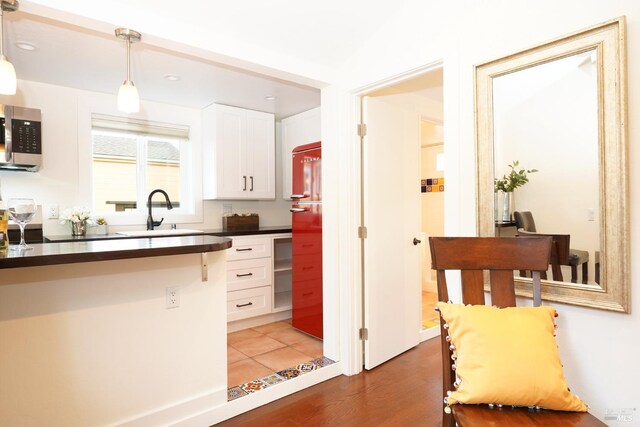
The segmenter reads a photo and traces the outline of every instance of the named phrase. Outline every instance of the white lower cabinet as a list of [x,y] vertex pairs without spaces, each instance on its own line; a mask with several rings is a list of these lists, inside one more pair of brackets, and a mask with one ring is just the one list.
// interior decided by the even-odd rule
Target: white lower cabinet
[[282,313],[291,309],[291,233],[267,235],[252,235],[232,237],[233,244],[228,253],[226,266],[227,274],[227,318],[229,322],[275,313],[286,314]]
[[271,286],[262,286],[264,287],[252,288],[244,290],[232,291],[227,292],[227,315],[228,321],[232,321],[265,314],[270,313],[272,304],[272,290]]

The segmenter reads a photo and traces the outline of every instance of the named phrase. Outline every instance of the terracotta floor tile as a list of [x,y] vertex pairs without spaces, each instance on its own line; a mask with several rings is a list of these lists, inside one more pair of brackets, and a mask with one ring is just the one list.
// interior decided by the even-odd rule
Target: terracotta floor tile
[[246,355],[252,357],[287,346],[281,342],[264,335],[261,336],[240,341],[233,344],[233,347]]
[[294,329],[283,329],[281,330],[277,330],[273,332],[267,334],[267,336],[284,343],[290,345],[303,340],[309,336]]
[[306,339],[291,345],[291,349],[292,348],[308,356],[313,359],[323,356],[323,343],[321,340],[312,338],[307,336]]
[[255,379],[263,377],[273,373],[271,369],[251,359],[245,359],[228,365],[228,387],[230,387],[249,382]]
[[276,322],[267,324],[252,328],[254,330],[259,332],[263,334],[267,334],[278,330],[289,329],[291,329],[291,324],[284,321],[279,321],[281,322]]
[[234,332],[227,335],[227,344],[232,345],[235,343],[249,339],[263,336],[264,335],[252,329],[247,329],[235,332]]
[[253,357],[258,362],[266,366],[276,372],[284,369],[293,367],[301,363],[310,361],[309,356],[294,349],[289,347],[284,347],[284,348],[276,350]]
[[227,346],[227,364],[230,365],[238,361],[248,358],[249,356],[241,352],[230,346]]

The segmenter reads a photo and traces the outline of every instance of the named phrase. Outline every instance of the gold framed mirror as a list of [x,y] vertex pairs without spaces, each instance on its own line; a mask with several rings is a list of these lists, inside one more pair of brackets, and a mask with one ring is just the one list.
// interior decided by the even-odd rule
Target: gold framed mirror
[[[477,227],[479,236],[502,235],[511,228],[511,235],[532,233],[554,235],[554,264],[542,286],[543,300],[629,313],[629,243],[627,133],[626,62],[625,17],[616,19],[475,67],[476,138],[477,146]],[[521,271],[515,285],[518,296],[531,296],[531,280]],[[520,173],[509,189],[498,181],[512,171]],[[521,219],[535,219],[534,229]],[[514,212],[519,212],[519,224],[515,224]],[[503,204],[504,194],[508,194],[508,201]],[[527,176],[523,183],[521,170]]]

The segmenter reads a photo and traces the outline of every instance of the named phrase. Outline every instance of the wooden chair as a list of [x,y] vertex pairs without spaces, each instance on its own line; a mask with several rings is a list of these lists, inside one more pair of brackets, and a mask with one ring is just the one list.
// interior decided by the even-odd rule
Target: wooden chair
[[[561,265],[569,265],[570,254],[570,250],[569,246],[570,242],[570,235],[566,234],[553,234],[530,232],[520,229],[518,231],[518,236],[526,238],[529,237],[533,238],[540,237],[544,238],[548,237],[552,237],[552,245],[549,262],[551,266],[552,274],[553,281],[564,281],[563,275],[561,269]],[[546,271],[541,272],[541,278],[546,280]],[[526,277],[531,277],[525,272],[521,270],[521,276]]]
[[[533,272],[534,307],[541,305],[540,271],[546,271],[549,265],[552,242],[552,237],[531,238],[495,237],[430,237],[432,268],[437,271],[437,281],[438,299],[445,302],[449,300],[445,270],[461,270],[462,304],[485,305],[484,276],[483,271],[488,269],[490,276],[490,286],[491,304],[500,307],[514,307],[516,303],[513,270],[528,270]],[[443,426],[452,427],[456,425],[463,426],[524,426],[528,425],[547,426],[557,425],[568,426],[605,426],[598,419],[587,413],[566,412],[507,407],[491,408],[487,405],[456,405],[451,406],[451,414],[443,413]],[[455,374],[450,363],[452,352],[446,339],[447,333],[441,322],[441,341],[443,369],[443,397],[454,388]]]
[[[569,243],[570,235],[562,235],[544,234],[542,235],[555,236],[566,236],[567,255],[564,259],[564,248],[559,248],[563,252],[558,254],[563,257],[562,261],[558,264],[570,266],[571,270],[571,283],[577,283],[577,267],[581,265],[582,267],[582,283],[585,284],[588,282],[588,270],[589,252],[582,250],[569,248]],[[516,227],[519,233],[523,231],[530,233],[537,233],[535,222],[530,211],[513,212],[516,225]],[[554,280],[563,281],[561,272],[559,280],[554,277]],[[558,273],[560,270],[558,266]]]

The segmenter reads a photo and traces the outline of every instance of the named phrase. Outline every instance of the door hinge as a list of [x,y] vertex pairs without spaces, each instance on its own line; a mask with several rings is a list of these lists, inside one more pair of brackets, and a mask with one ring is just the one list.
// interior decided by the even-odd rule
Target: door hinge
[[358,229],[358,238],[367,238],[367,227],[363,226],[359,226]]
[[368,340],[368,329],[366,328],[361,328],[359,331],[359,336],[360,340]]
[[358,136],[362,137],[366,136],[367,130],[367,125],[365,124],[358,124],[357,129]]

